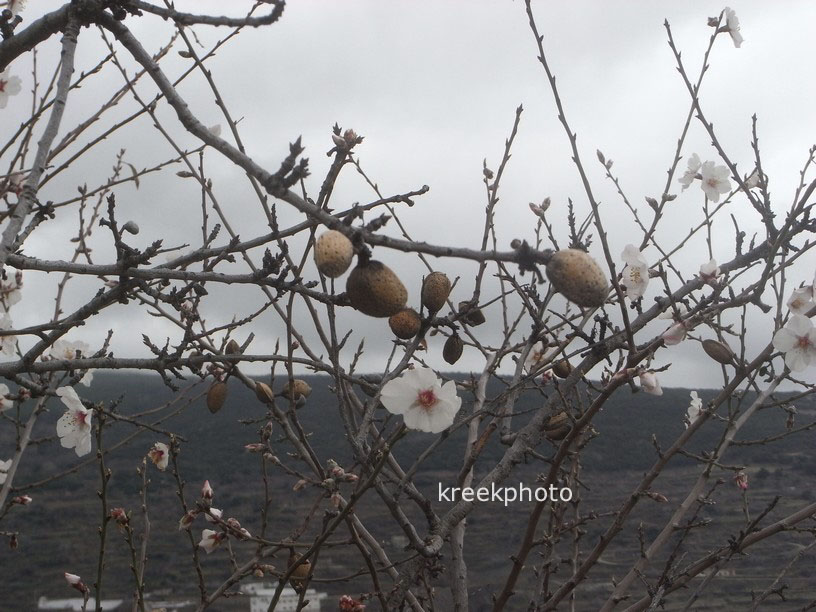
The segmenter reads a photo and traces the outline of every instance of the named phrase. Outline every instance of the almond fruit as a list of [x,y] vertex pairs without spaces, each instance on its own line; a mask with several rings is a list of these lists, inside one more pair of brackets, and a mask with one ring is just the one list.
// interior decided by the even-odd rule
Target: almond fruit
[[414,309],[406,308],[393,315],[389,319],[389,325],[394,335],[401,339],[407,340],[412,338],[419,333],[421,326],[421,319],[419,315]]
[[346,286],[346,293],[353,308],[372,317],[389,317],[404,309],[407,302],[407,291],[404,285],[393,271],[381,262],[373,260],[359,262],[349,275]]
[[423,305],[432,313],[437,312],[444,307],[452,288],[451,282],[445,274],[440,272],[433,272],[424,279],[421,294],[421,300]]
[[325,276],[332,278],[336,278],[342,275],[350,267],[354,253],[353,245],[345,235],[335,230],[328,230],[317,239],[314,249],[314,260],[319,271]]
[[554,288],[572,302],[583,307],[599,307],[605,303],[609,288],[607,280],[602,270],[595,260],[584,251],[577,249],[566,249],[555,252],[546,267],[546,274]]

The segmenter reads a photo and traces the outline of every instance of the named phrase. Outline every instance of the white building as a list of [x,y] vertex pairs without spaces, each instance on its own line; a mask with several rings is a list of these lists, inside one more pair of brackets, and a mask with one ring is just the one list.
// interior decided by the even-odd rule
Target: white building
[[[84,600],[80,598],[50,599],[42,595],[38,601],[38,610],[46,610],[65,611],[80,612],[83,608]],[[103,600],[101,602],[102,609],[106,612],[120,609],[123,603],[122,599]],[[86,609],[91,610],[95,609],[96,601],[94,597],[90,597]]]
[[[277,585],[270,586],[264,583],[249,583],[242,585],[241,590],[250,597],[250,612],[266,612],[277,589]],[[296,612],[299,599],[299,595],[293,588],[285,586],[275,608],[275,612]],[[310,602],[302,610],[306,612],[319,612],[321,608],[321,601],[329,596],[324,592],[318,592],[314,589],[308,588],[304,600]]]

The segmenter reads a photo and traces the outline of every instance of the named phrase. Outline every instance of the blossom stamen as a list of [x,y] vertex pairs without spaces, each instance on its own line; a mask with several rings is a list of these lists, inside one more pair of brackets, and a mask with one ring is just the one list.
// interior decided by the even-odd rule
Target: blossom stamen
[[436,395],[432,389],[420,390],[417,396],[417,400],[420,405],[426,410],[430,409],[437,403],[438,399]]

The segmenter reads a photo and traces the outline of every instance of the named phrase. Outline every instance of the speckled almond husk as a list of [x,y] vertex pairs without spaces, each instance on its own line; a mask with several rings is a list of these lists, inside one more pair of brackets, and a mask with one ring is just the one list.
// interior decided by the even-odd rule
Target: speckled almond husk
[[394,335],[401,339],[406,340],[410,339],[417,335],[421,328],[421,319],[419,315],[414,309],[406,308],[393,315],[389,319],[389,325]]
[[604,304],[607,297],[609,286],[605,275],[600,267],[590,255],[578,249],[566,249],[555,252],[546,267],[546,274],[555,289],[572,302],[583,307],[598,307]]
[[421,294],[421,300],[423,305],[429,312],[434,313],[443,308],[450,294],[452,286],[450,281],[444,273],[438,272],[433,272],[424,279]]
[[351,241],[341,232],[334,230],[328,230],[317,239],[314,249],[314,259],[319,271],[325,276],[332,278],[337,278],[347,271],[353,259],[354,251]]
[[282,396],[288,399],[296,400],[310,396],[312,390],[309,384],[305,381],[301,379],[294,379],[294,380],[285,384],[281,392]]
[[366,262],[362,261],[353,269],[347,280],[346,293],[353,308],[372,317],[389,317],[404,309],[407,302],[407,291],[404,285],[393,271],[381,262],[375,260],[371,260]]

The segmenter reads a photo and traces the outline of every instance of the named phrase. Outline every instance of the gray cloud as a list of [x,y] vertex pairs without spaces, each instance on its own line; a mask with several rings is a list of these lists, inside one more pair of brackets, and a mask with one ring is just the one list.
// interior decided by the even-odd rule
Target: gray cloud
[[[401,218],[415,239],[473,247],[479,244],[486,200],[481,172],[482,158],[495,170],[519,103],[526,109],[503,185],[497,223],[500,249],[514,238],[533,239],[534,220],[526,205],[550,195],[558,239],[566,243],[566,204],[571,197],[583,215],[589,210],[527,24],[523,2],[431,2],[389,3],[356,1],[343,3],[291,2],[278,25],[244,32],[209,64],[251,155],[270,170],[277,167],[290,141],[302,134],[313,171],[307,187],[314,196],[329,165],[330,127],[336,121],[367,136],[358,152],[362,165],[386,195],[429,185],[432,190]],[[620,3],[579,2],[535,4],[544,45],[605,220],[614,254],[640,239],[635,224],[594,158],[597,147],[611,159],[630,200],[649,218],[644,196],[659,197],[689,103],[666,42],[663,19],[668,18],[688,69],[696,76],[710,32],[705,19],[724,8],[717,3],[670,3],[643,1]],[[808,25],[816,16],[813,3],[743,1],[737,7],[746,41],[739,50],[725,37],[717,40],[702,91],[703,108],[741,172],[751,172],[750,116],[757,112],[766,172],[770,175],[778,216],[788,206],[816,126],[815,81],[804,72],[811,51]],[[161,236],[167,244],[200,244],[200,193],[195,182],[175,179],[174,168],[117,190],[122,215],[134,219],[142,228],[137,247]],[[119,148],[127,148],[126,159],[141,169],[175,154],[144,116],[44,188],[43,197],[59,201],[74,196],[77,184],[95,185],[105,180]],[[209,151],[204,158],[219,200],[244,239],[264,231],[264,218],[243,174]],[[154,318],[118,306],[92,322],[82,334],[97,341],[113,327],[117,355],[143,354],[140,333],[150,333],[157,340],[177,332]],[[660,355],[659,365],[671,361],[674,367],[662,376],[665,384],[719,385],[718,371],[701,362],[698,345],[686,343]],[[77,219],[75,210],[64,210],[29,239],[25,252],[50,258],[65,257]],[[386,322],[343,311],[339,325],[364,338],[370,350],[361,368],[380,369],[391,346]],[[702,219],[702,198],[698,188],[681,193],[668,212],[658,236],[668,246]],[[66,127],[85,118],[92,106],[122,84],[120,74],[110,66],[69,99]],[[52,307],[54,277],[26,275],[26,295],[13,316],[17,325],[38,322]],[[221,324],[262,304],[260,292],[249,289],[239,301],[232,289],[214,289],[204,308],[209,322]],[[179,90],[205,124],[224,123],[202,78],[195,74]],[[377,198],[352,168],[344,170],[332,200],[338,209]],[[416,304],[423,269],[414,256],[377,250],[376,255],[401,273]],[[149,50],[156,51],[170,36],[172,27],[154,17],[127,20]],[[714,226],[714,256],[722,262],[734,256],[733,227],[726,213]],[[701,235],[677,257],[676,265],[688,279],[708,257]],[[106,50],[95,31],[84,31],[78,53],[80,68],[89,69]],[[256,327],[256,350],[268,350],[284,332],[281,321],[267,314]],[[683,154],[716,158],[702,127],[694,122]],[[470,293],[475,265],[447,260],[439,268],[460,279],[459,298]],[[749,233],[762,227],[744,197],[737,196],[727,209]],[[0,115],[4,132],[25,118],[30,102],[20,96]],[[68,303],[78,307],[99,285],[98,281],[76,281],[68,292]],[[160,105],[160,114],[182,148],[193,148],[199,143],[173,125],[173,113]],[[771,336],[771,322],[752,313],[756,328],[750,347],[764,346]],[[103,231],[96,232],[94,259],[107,263],[113,255]],[[178,2],[178,9],[224,11],[224,1]],[[30,3],[25,15],[32,18],[61,4],[53,0]],[[53,67],[59,54],[55,40],[39,56],[40,66]],[[173,53],[164,64],[170,75],[178,75],[189,63]],[[477,352],[466,349],[461,367],[479,370],[483,364]],[[442,368],[441,341],[431,339],[430,365]],[[302,214],[279,207],[281,225],[300,221]],[[812,278],[813,259],[800,264],[797,282]],[[225,31],[198,29],[205,48]],[[137,108],[128,98],[110,116],[118,119]],[[30,60],[22,57],[11,68],[22,76],[29,70]],[[156,90],[146,79],[138,89],[148,100]],[[498,341],[498,328],[479,330],[489,341]],[[496,307],[488,311],[492,323],[499,319]],[[596,239],[591,252],[601,256]],[[659,323],[647,329],[659,334]]]

